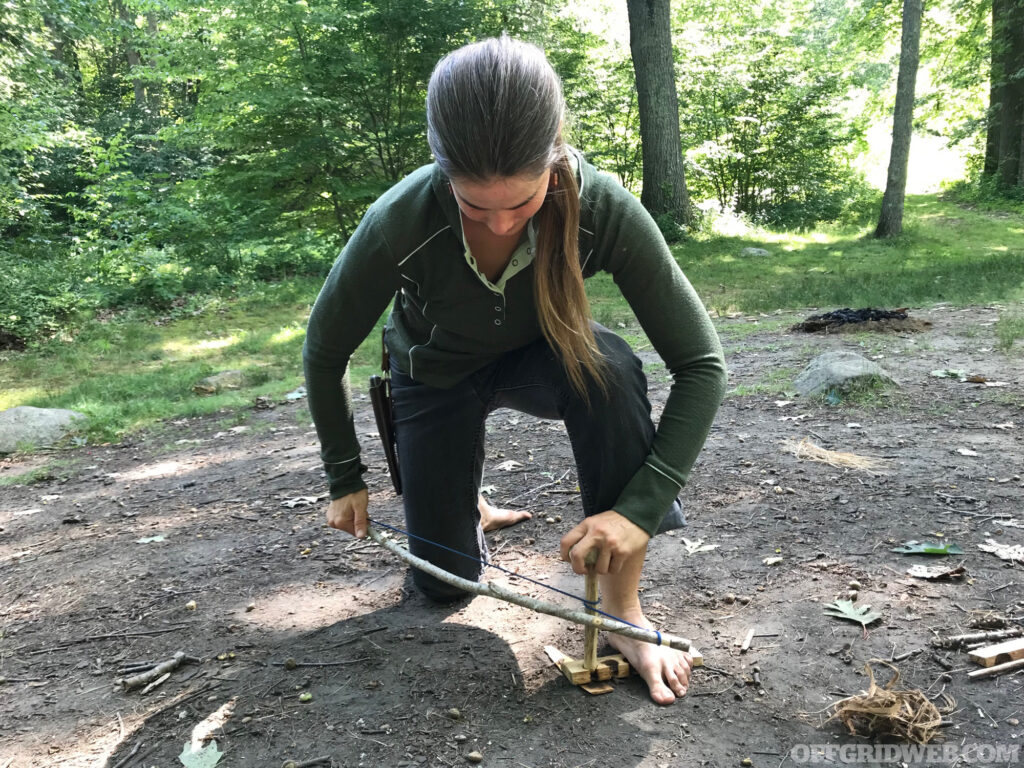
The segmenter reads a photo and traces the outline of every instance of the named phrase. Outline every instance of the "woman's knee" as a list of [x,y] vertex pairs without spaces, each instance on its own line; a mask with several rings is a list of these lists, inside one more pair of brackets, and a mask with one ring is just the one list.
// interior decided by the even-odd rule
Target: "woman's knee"
[[[444,604],[454,602],[469,596],[470,592],[435,577],[417,568],[412,568],[413,583],[422,594],[433,602]],[[481,575],[481,567],[463,569],[462,573],[454,574],[469,581],[478,582]]]
[[647,390],[647,380],[642,369],[642,364],[628,343],[615,333],[595,323],[594,328],[595,339],[603,358],[603,374],[607,398],[613,401],[624,394],[628,395],[634,393],[646,396]]

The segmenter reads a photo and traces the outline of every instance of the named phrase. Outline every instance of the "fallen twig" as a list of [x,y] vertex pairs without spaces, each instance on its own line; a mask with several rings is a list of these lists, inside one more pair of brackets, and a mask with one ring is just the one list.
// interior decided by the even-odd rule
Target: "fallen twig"
[[312,768],[310,767],[326,764],[330,764],[332,760],[330,756],[323,756],[299,762],[291,760],[285,761],[282,768]]
[[[560,484],[569,474],[571,470],[566,470],[564,474],[558,479],[541,485],[505,500],[504,503],[510,503],[519,499],[525,496],[535,495],[541,491],[552,486]],[[571,491],[575,493],[577,491]]]
[[385,537],[376,528],[370,527],[369,532],[370,537],[409,564],[426,572],[444,582],[468,592],[506,601],[542,613],[560,618],[581,625],[594,627],[652,644],[665,645],[688,653],[691,647],[691,641],[685,638],[629,625],[620,621],[566,608],[538,599],[519,594],[492,582],[476,582],[458,577],[412,554],[405,548]]
[[130,752],[110,768],[121,768],[124,766],[136,755],[143,743],[141,740],[137,740]]
[[968,678],[975,679],[992,676],[1019,669],[1024,668],[1024,659],[1016,659],[997,665],[976,670],[968,673]]
[[290,658],[282,662],[271,662],[271,666],[279,666],[284,667],[288,670],[303,667],[320,667],[343,666],[369,661],[369,657],[364,658],[326,662],[298,662],[294,659]]
[[1016,637],[1024,635],[1024,627],[1017,627],[1008,629],[950,636],[945,638],[932,638],[932,645],[936,647],[955,649],[974,643],[979,643]]
[[[164,681],[169,674],[183,663],[200,662],[198,658],[187,656],[183,651],[177,651],[173,657],[145,671],[130,677],[116,679],[115,684],[119,685],[126,691],[143,686],[148,686],[143,692],[144,694]],[[159,682],[153,682],[162,677]]]
[[66,641],[62,645],[31,651],[27,651],[24,655],[37,655],[54,651],[64,650],[72,646],[96,641],[158,635],[176,631],[189,625],[186,622],[162,629],[148,631],[119,633],[89,636]]

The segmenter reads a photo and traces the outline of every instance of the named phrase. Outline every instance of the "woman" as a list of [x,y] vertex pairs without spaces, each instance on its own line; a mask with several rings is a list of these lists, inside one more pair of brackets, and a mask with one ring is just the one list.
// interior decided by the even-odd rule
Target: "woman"
[[[396,430],[407,528],[413,534],[448,549],[410,538],[411,551],[464,578],[478,579],[487,552],[483,531],[518,520],[481,502],[484,420],[494,408],[507,407],[565,422],[576,459],[585,519],[561,539],[561,555],[582,575],[586,553],[596,549],[604,611],[649,628],[638,599],[638,586],[649,537],[684,523],[676,498],[704,441],[724,390],[725,371],[719,341],[702,305],[672,257],[656,225],[635,198],[611,177],[598,172],[561,140],[564,104],[558,77],[537,47],[503,37],[463,47],[440,61],[430,80],[427,101],[428,141],[436,162],[412,173],[373,204],[335,264],[311,314],[304,353],[309,399],[330,484],[327,524],[360,537],[366,536],[368,499],[344,374],[350,356],[394,296],[385,336],[391,356]],[[640,362],[621,338],[592,322],[582,280],[601,270],[611,273],[674,379],[656,435]],[[691,662],[686,654],[613,635],[609,639],[647,681],[653,700],[667,704],[686,693]],[[439,602],[457,599],[464,594],[418,570],[412,577],[423,592]]]

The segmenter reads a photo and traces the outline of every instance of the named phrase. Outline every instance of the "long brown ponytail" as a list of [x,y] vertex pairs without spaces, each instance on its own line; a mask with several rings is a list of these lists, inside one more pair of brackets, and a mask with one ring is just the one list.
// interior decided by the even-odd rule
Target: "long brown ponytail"
[[580,211],[579,188],[560,132],[565,110],[560,80],[538,47],[503,36],[464,46],[445,57],[434,69],[427,91],[427,140],[441,170],[450,178],[484,182],[523,175],[537,177],[549,170],[557,181],[538,215],[538,243],[533,265],[536,306],[543,335],[560,356],[573,387],[589,402],[588,377],[604,391],[603,360],[592,331],[590,310],[583,284],[578,241]]
[[567,373],[575,389],[587,399],[587,378],[593,379],[604,392],[603,360],[592,331],[590,307],[585,291],[579,249],[580,199],[576,176],[569,162],[568,151],[559,139],[562,154],[554,168],[556,184],[539,214],[539,231],[534,266],[535,301],[543,334],[553,348],[558,350]]

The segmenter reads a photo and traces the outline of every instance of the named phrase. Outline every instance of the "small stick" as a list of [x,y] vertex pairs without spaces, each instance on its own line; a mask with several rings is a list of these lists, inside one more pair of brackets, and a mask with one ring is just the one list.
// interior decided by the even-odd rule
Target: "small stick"
[[406,548],[382,536],[379,531],[371,526],[369,536],[408,564],[420,569],[451,585],[472,593],[506,601],[532,610],[586,626],[595,626],[600,629],[657,645],[665,645],[688,653],[692,644],[690,640],[678,636],[632,626],[617,620],[601,616],[593,616],[581,611],[572,610],[535,598],[524,596],[493,582],[477,582],[455,576],[447,571],[411,554]]
[[340,661],[324,662],[298,662],[293,659],[289,659],[284,662],[271,662],[271,666],[280,666],[289,669],[304,667],[323,667],[342,666],[364,662],[370,660],[370,656],[364,658]]
[[140,739],[134,745],[131,751],[114,765],[110,768],[121,768],[129,762],[136,755],[143,743]]
[[147,685],[166,673],[168,674],[182,664],[188,662],[198,662],[195,658],[187,656],[183,651],[177,651],[172,658],[160,664],[145,672],[126,678],[120,678],[114,682],[121,685],[125,691]]
[[99,635],[85,637],[67,641],[61,645],[26,652],[26,655],[37,655],[53,651],[57,651],[64,650],[71,646],[95,641],[159,635],[178,630],[188,625],[184,623],[170,627],[157,630]]
[[1019,636],[1024,634],[1024,627],[1016,627],[1016,628],[958,635],[942,638],[933,639],[932,644],[938,647],[949,648],[954,648],[972,643],[1006,639]]
[[973,679],[982,678],[1000,674],[1017,669],[1024,668],[1024,659],[1018,659],[1001,664],[976,670],[968,673],[968,678]]
[[891,657],[891,662],[899,662],[911,657],[922,652],[925,649],[920,648],[914,649],[901,654],[900,655]]
[[330,764],[332,759],[330,756],[323,756],[299,762],[291,760],[285,761],[282,768],[311,768],[315,766],[326,764]]
[[167,672],[150,683],[142,690],[141,694],[143,695],[147,694],[167,680],[170,676],[172,672]]

